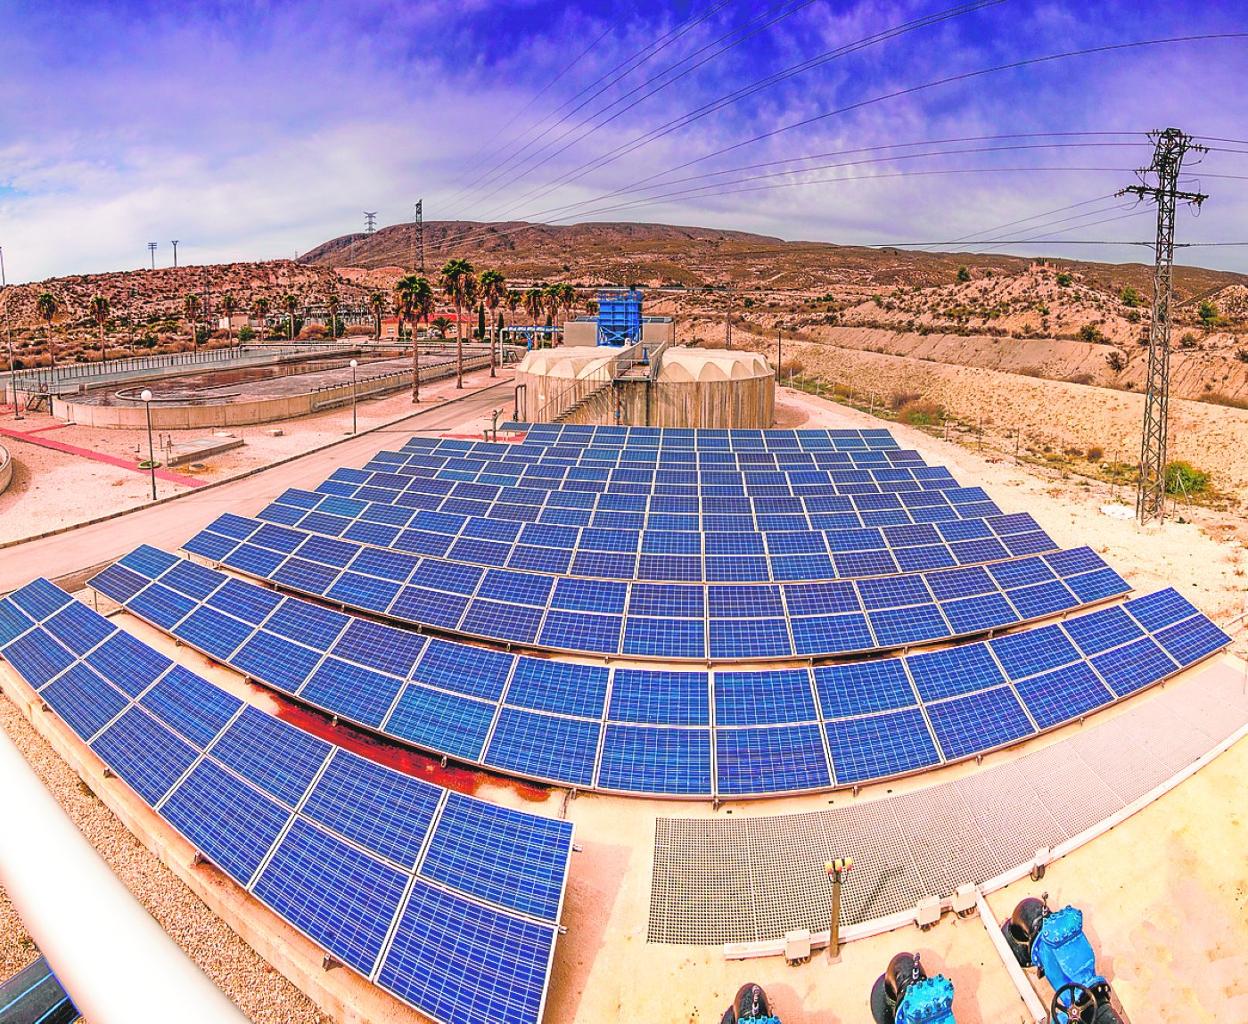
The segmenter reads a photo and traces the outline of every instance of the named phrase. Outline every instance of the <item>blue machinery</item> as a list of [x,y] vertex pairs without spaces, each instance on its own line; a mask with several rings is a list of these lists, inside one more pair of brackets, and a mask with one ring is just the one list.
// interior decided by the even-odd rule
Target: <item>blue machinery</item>
[[602,290],[598,292],[597,345],[630,345],[640,341],[642,337],[642,293],[635,288]]
[[884,974],[877,979],[871,993],[870,1004],[872,1015],[877,1024],[955,1024],[952,1009],[954,993],[952,982],[943,975],[928,976],[921,963],[919,953],[903,953],[894,956]]

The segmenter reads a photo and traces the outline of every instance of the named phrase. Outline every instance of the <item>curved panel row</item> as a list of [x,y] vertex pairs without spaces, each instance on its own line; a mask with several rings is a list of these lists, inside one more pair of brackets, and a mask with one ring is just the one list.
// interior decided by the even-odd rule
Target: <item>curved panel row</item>
[[[1057,547],[1028,514],[893,526],[806,530],[806,514],[684,516],[641,512],[558,509],[559,514],[541,522],[543,509],[536,506],[498,506],[481,515],[453,511],[465,503],[455,498],[436,499],[437,510],[353,499],[290,488],[256,516],[264,521],[416,554],[432,555],[463,563],[624,580],[771,582],[876,576],[990,562],[1053,550]],[[815,521],[843,516],[812,516]]]
[[[380,766],[283,723],[176,664],[42,579],[0,601],[0,653],[97,756],[188,842],[235,881],[336,959],[435,1020],[472,1024],[540,1021],[566,882],[573,827],[568,823],[500,808]],[[445,960],[453,949],[472,949],[449,976]]]
[[677,660],[756,660],[823,656],[884,650],[980,633],[1069,610],[1126,593],[1128,585],[1089,548],[1081,548],[980,566],[832,582],[714,584],[625,582],[475,566],[429,556],[421,557],[226,513],[184,544],[185,550],[294,591],[405,623],[496,641],[568,652]]
[[95,577],[90,585],[174,636],[250,677],[320,709],[406,743],[506,773],[569,786],[638,794],[696,797],[759,796],[860,784],[981,753],[1069,721],[1156,682],[1226,645],[1226,635],[1171,589],[1049,626],[928,653],[826,666],[755,671],[682,671],[615,668],[514,655],[423,637],[292,598],[146,547]]
[[[889,430],[882,428],[860,430],[843,428],[761,429],[731,428],[685,428],[554,423],[537,423],[506,421],[501,429],[524,433],[524,444],[547,445],[563,443],[641,448],[753,451],[832,450],[842,451],[895,449],[900,447]],[[414,437],[409,444],[418,445],[441,439]]]

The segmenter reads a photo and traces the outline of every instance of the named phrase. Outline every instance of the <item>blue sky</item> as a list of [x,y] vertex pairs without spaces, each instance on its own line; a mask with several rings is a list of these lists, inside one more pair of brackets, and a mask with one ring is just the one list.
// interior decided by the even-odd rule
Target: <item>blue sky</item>
[[[1170,36],[1245,31],[1243,2],[1005,0],[907,31],[905,25],[950,11],[954,0],[710,0],[699,4],[332,0],[255,3],[0,2],[0,237],[10,281],[146,265],[148,240],[159,241],[158,264],[171,260],[170,239],[178,237],[181,263],[286,257],[363,226],[362,210],[377,210],[382,225],[410,217],[412,203],[423,196],[426,219],[645,220],[736,228],[797,239],[871,243],[953,239],[1114,192],[1150,154],[1140,135],[1048,135],[1038,133],[1138,132],[1173,124],[1200,136],[1247,140],[1248,39],[1200,40],[1075,57],[908,91],[946,77],[1071,50]],[[1211,198],[1199,219],[1180,218],[1181,240],[1248,241],[1248,152],[1211,152],[1191,171]],[[983,237],[1149,238],[1152,215],[1102,200]],[[1050,252],[1118,260],[1150,256],[1138,248],[1004,246],[1003,251]],[[1247,247],[1192,249],[1183,261],[1248,271]],[[728,104],[725,96],[839,47],[851,51]],[[940,151],[1050,145],[1062,146],[940,155]],[[931,140],[1026,136],[936,145]],[[631,151],[606,161],[625,142]]]

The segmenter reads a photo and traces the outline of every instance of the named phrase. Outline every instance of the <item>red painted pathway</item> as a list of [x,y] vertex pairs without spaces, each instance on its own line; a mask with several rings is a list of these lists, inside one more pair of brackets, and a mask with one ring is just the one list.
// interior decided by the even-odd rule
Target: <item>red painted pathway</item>
[[[141,468],[135,462],[119,457],[64,443],[48,438],[37,436],[38,431],[21,432],[0,426],[0,435],[53,450],[147,475],[151,470]],[[171,483],[194,488],[206,485],[209,482],[167,470],[158,468],[155,473],[157,478]]]

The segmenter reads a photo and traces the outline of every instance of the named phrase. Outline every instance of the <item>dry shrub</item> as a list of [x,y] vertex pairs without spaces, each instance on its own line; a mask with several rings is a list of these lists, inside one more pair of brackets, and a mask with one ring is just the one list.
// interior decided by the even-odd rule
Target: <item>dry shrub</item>
[[374,328],[370,326],[362,324],[351,324],[346,326],[343,336],[352,337],[371,337],[374,332]]
[[1199,400],[1208,403],[1231,408],[1244,409],[1248,409],[1248,398],[1244,398],[1227,394],[1223,392],[1213,392],[1200,396]]
[[1098,446],[1091,446],[1086,449],[1085,456],[1086,460],[1091,463],[1098,463],[1104,458],[1104,452],[1102,448]]
[[1019,375],[1037,378],[1043,378],[1046,376],[1041,367],[1033,365],[1029,365],[1018,368],[1015,372]]
[[805,368],[803,363],[799,360],[792,358],[788,358],[783,360],[780,366],[780,376],[786,378],[793,376],[801,376],[804,372]]
[[899,391],[893,393],[889,401],[890,408],[898,413],[906,406],[917,402],[922,398],[918,392]]
[[1086,385],[1094,385],[1095,379],[1092,374],[1084,372],[1070,375],[1065,378],[1066,381],[1073,384]]
[[307,324],[298,332],[298,338],[302,340],[319,340],[325,338],[328,332],[325,326],[318,324]]
[[900,421],[913,426],[931,426],[939,424],[944,419],[944,410],[940,405],[929,400],[924,400],[916,398],[903,404],[897,411],[897,416]]

